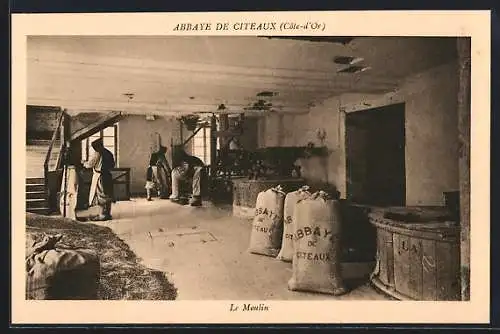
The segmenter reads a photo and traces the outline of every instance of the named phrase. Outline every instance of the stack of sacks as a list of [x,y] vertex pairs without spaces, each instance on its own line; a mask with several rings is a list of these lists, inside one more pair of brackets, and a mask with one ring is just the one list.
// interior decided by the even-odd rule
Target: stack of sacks
[[293,254],[293,244],[294,222],[294,213],[297,203],[302,200],[312,195],[309,191],[309,186],[304,186],[296,191],[291,192],[286,195],[284,205],[284,223],[283,236],[282,240],[281,249],[277,257],[279,260],[287,262],[292,262]]
[[272,257],[276,257],[280,251],[283,234],[283,215],[285,195],[280,185],[261,192],[257,196],[255,213],[250,241],[249,253],[264,255]]
[[340,260],[341,254],[340,236],[341,230],[341,220],[338,200],[334,200],[323,191],[318,191],[308,197],[297,202],[294,213],[293,226],[294,233],[292,266],[293,270],[292,276],[288,283],[288,289],[296,291],[309,291],[337,295],[347,293],[341,274]]

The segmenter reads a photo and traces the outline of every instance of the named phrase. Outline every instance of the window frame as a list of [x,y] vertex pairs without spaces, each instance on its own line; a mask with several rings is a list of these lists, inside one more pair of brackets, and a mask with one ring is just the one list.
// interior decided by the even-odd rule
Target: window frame
[[[206,166],[210,166],[211,150],[211,132],[209,126],[205,126],[199,130],[195,135],[192,140],[191,144],[192,154],[202,160]],[[201,146],[199,143],[200,139],[202,142]],[[199,150],[202,150],[202,153],[200,154]]]
[[[98,138],[113,138],[113,151],[112,151],[115,161],[115,162],[118,167],[118,124],[113,125],[99,131],[92,135],[86,138],[82,142],[86,143],[82,146],[82,160],[88,161],[90,157],[90,153],[91,141],[92,141]],[[104,136],[104,130],[113,127],[113,136]],[[83,146],[86,148],[84,150]]]

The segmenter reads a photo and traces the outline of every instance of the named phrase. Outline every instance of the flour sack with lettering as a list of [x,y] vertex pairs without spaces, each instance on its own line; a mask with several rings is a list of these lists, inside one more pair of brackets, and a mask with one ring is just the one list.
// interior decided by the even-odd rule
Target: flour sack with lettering
[[326,193],[320,191],[301,201],[296,204],[294,224],[294,247],[292,276],[288,283],[288,289],[296,291],[310,291],[328,294],[339,295],[344,294],[346,290],[340,272],[341,247],[340,242],[341,222],[339,206],[339,202],[328,197]]
[[294,216],[294,212],[297,202],[306,198],[310,196],[309,187],[305,186],[298,190],[293,192],[288,193],[285,198],[284,207],[284,222],[283,235],[282,240],[281,249],[277,257],[280,260],[287,262],[292,262],[293,254],[293,233],[294,231],[293,226]]
[[255,213],[250,241],[249,253],[251,253],[269,256],[276,257],[280,250],[283,232],[283,215],[285,194],[282,190],[280,186],[278,186],[259,193],[257,197]]

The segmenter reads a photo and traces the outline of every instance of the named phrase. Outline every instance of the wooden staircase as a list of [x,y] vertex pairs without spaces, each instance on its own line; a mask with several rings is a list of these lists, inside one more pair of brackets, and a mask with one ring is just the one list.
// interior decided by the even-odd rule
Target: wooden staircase
[[47,189],[45,183],[45,179],[42,177],[26,177],[26,212],[41,214],[48,214],[50,211],[48,199]]
[[[45,184],[44,169],[44,163],[50,144],[51,140],[28,140],[26,148],[26,211],[28,212],[40,214],[47,214],[51,211],[49,203],[47,185]],[[56,140],[54,143],[49,160],[49,168],[52,169],[56,168],[57,160],[60,150],[60,140]]]
[[[28,140],[26,148],[26,177],[35,177],[44,178],[44,163],[50,144],[50,140]],[[60,150],[60,140],[56,140],[52,149],[50,158],[49,159],[49,170],[52,170],[56,168],[57,160]]]
[[72,159],[65,154],[65,147],[72,143],[76,143],[106,127],[117,122],[122,116],[120,112],[112,112],[104,114],[104,116],[86,118],[82,116],[78,117],[71,117],[65,111],[61,109],[51,139],[49,139],[47,134],[41,135],[39,131],[27,132],[27,142],[26,155],[27,159],[26,174],[26,211],[41,214],[46,214],[59,211],[58,194],[60,191],[64,159]]

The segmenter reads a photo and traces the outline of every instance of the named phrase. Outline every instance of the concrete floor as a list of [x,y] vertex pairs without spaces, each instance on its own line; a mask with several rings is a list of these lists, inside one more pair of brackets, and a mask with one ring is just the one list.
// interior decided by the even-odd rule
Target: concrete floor
[[[288,291],[287,283],[292,273],[292,265],[270,257],[256,255],[248,253],[247,249],[251,231],[251,221],[232,216],[230,207],[216,207],[207,202],[201,207],[180,206],[167,200],[154,200],[149,202],[142,198],[137,198],[130,201],[120,202],[113,205],[113,221],[98,223],[110,228],[129,245],[146,266],[165,272],[178,291],[178,300],[323,300],[327,299],[370,300],[381,300],[388,299],[369,285],[366,280],[348,294],[339,297],[310,293]],[[360,269],[352,266],[344,268],[344,273],[348,278],[370,269],[365,267]],[[88,216],[92,211],[78,212],[79,217]]]

